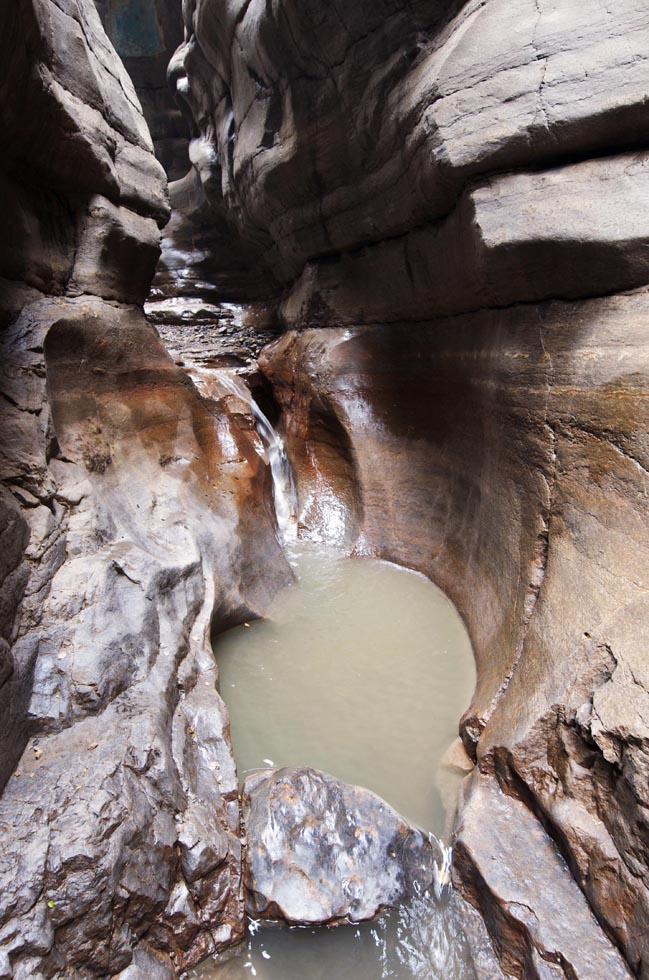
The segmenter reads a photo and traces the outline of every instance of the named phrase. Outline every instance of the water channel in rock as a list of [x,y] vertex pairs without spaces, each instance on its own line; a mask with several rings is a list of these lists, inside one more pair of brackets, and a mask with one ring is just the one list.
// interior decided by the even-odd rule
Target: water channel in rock
[[[457,611],[445,595],[424,576],[384,561],[367,558],[349,558],[320,544],[292,540],[289,515],[295,507],[285,499],[292,488],[281,441],[277,442],[264,416],[259,424],[267,455],[277,463],[273,470],[279,524],[297,581],[277,597],[266,619],[233,629],[215,639],[220,691],[230,710],[232,737],[240,778],[264,768],[309,765],[375,791],[412,822],[442,839],[449,830],[462,771],[451,762],[460,716],[469,703],[476,677],[470,641]],[[253,975],[266,980],[381,980],[394,977],[433,980],[473,980],[474,975],[454,897],[427,894],[371,923],[327,929],[297,929],[252,925],[248,940],[239,950],[203,964],[189,975],[197,980],[233,980]],[[241,381],[228,382],[241,397]]]

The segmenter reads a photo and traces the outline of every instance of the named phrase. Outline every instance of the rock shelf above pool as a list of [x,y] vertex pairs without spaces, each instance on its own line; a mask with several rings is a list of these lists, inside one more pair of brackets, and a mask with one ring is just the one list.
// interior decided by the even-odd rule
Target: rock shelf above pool
[[249,777],[243,787],[243,810],[247,841],[244,864],[247,910],[254,917],[283,920],[291,924],[327,924],[372,919],[382,908],[396,906],[432,885],[435,868],[433,846],[428,836],[409,824],[380,797],[366,789],[341,782],[334,777],[314,769],[303,767],[264,771]]

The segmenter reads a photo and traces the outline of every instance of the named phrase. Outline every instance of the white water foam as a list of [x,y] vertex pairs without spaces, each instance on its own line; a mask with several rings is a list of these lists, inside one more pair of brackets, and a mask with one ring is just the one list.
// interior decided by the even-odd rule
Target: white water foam
[[248,387],[240,376],[234,373],[219,372],[219,380],[223,387],[249,406],[255,421],[255,427],[264,448],[265,456],[271,470],[275,511],[279,533],[282,541],[286,542],[297,538],[297,497],[293,472],[286,451],[284,441],[253,397]]

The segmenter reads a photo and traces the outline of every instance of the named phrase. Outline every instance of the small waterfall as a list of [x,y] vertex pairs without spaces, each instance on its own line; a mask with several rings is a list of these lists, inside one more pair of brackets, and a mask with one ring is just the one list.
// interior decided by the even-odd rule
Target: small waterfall
[[283,541],[297,539],[297,494],[292,470],[283,440],[252,396],[248,387],[238,375],[221,373],[218,380],[224,388],[243,401],[250,407],[255,423],[256,430],[263,445],[266,459],[271,469],[274,503],[278,528]]

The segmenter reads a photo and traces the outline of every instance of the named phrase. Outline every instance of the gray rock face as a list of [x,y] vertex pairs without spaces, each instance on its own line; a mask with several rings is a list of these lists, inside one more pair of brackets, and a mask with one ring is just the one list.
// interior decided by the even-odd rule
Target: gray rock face
[[[599,922],[624,952],[631,971],[641,975],[648,952],[642,922],[649,915],[645,821],[648,732],[644,644],[649,515],[647,509],[649,351],[647,347],[648,294],[644,291],[580,303],[529,304],[410,325],[311,330],[287,335],[263,353],[261,363],[284,410],[287,449],[296,469],[303,533],[327,537],[329,507],[336,505],[335,541],[353,553],[379,555],[426,572],[453,598],[470,630],[478,669],[477,688],[461,727],[465,743],[483,771],[497,774],[506,792],[523,796],[565,857]],[[557,912],[550,901],[553,885],[539,883],[532,904],[537,923],[550,925]],[[483,892],[470,885],[470,893],[498,938],[501,919],[491,915]],[[500,861],[515,868],[521,855],[502,833]],[[483,802],[484,822],[489,823],[490,799],[496,807],[498,783]],[[480,835],[476,832],[473,845],[478,860]]]
[[[13,647],[10,655],[3,651],[0,734],[0,785],[4,783],[27,739],[26,714],[30,697],[42,608],[51,580],[65,558],[66,503],[56,498],[57,481],[48,464],[57,449],[47,398],[42,346],[48,327],[70,308],[56,297],[90,295],[113,301],[143,301],[159,251],[159,228],[169,216],[165,175],[153,157],[150,137],[129,78],[106,37],[93,4],[32,0],[0,10],[0,52],[4,69],[0,85],[0,111],[7,144],[0,165],[0,195],[9,230],[0,247],[0,323],[3,329],[0,476],[2,481],[3,595],[0,636]],[[102,309],[95,304],[93,315],[100,318]]]
[[[317,3],[227,3],[223,0],[198,0],[186,9],[187,40],[176,59],[178,93],[190,109],[206,145],[202,157],[210,159],[212,180],[203,179],[208,199],[224,201],[248,240],[265,234],[270,264],[282,279],[290,284],[310,261],[316,264],[309,290],[311,318],[320,307],[318,276],[336,280],[336,256],[403,235],[387,285],[376,275],[366,289],[366,300],[388,302],[396,279],[397,303],[408,286],[407,270],[412,228],[421,228],[425,237],[469,241],[472,229],[472,194],[484,176],[514,169],[534,171],[566,163],[570,157],[603,157],[601,179],[605,179],[609,152],[638,144],[649,71],[644,55],[649,27],[646,9],[639,0],[623,0],[610,9],[595,0],[576,6],[566,0],[473,0],[463,3],[358,3],[344,13]],[[521,213],[531,205],[516,199],[502,227],[503,247],[526,263],[535,259],[521,240]],[[544,284],[543,297],[564,295],[553,282]],[[456,305],[461,301],[461,284],[447,284]],[[510,193],[504,180],[504,195],[521,193],[515,182]],[[593,162],[591,180],[598,182],[598,165]],[[416,253],[421,234],[411,240]],[[307,284],[301,282],[301,304]]]
[[[520,800],[503,795],[495,781],[475,774],[471,779],[457,832],[454,858],[457,871],[480,898],[490,920],[497,924],[498,952],[508,973],[534,980],[566,980],[576,977],[592,980],[630,980],[633,975],[617,949],[600,928],[586,900],[552,842],[534,816]],[[541,895],[548,914],[539,917],[536,913]],[[504,850],[513,857],[505,862],[500,859]],[[530,860],[530,846],[535,856]]]
[[[178,970],[242,936],[238,791],[225,708],[215,689],[216,671],[210,644],[211,622],[232,623],[251,617],[289,574],[267,515],[263,469],[248,433],[229,420],[223,405],[206,403],[169,357],[139,311],[94,300],[43,300],[25,308],[13,329],[27,336],[42,380],[46,368],[56,448],[47,462],[41,436],[34,446],[45,462],[42,486],[51,486],[52,508],[37,504],[26,510],[32,531],[27,553],[34,564],[13,647],[13,670],[0,691],[18,684],[26,716],[21,721],[30,740],[0,799],[3,844],[0,860],[0,946],[9,954],[16,976],[69,967],[109,976],[127,967],[140,936],[166,957],[167,969]],[[14,759],[23,749],[16,731],[8,728],[4,729]],[[263,539],[269,565],[257,550]]]
[[433,884],[433,848],[426,835],[411,826],[372,791],[344,783],[324,773],[306,768],[264,771],[246,779],[243,792],[243,813],[247,843],[244,860],[247,913],[255,917],[279,919],[296,924],[321,924],[372,919],[383,907],[396,906]]
[[[590,160],[542,173],[509,174],[487,179],[464,193],[449,218],[346,256],[336,263],[310,262],[281,308],[285,322],[295,327],[427,319],[491,307],[507,307],[517,302],[557,298],[568,299],[600,295],[640,286],[649,281],[646,241],[649,236],[649,153],[639,152],[594,161]],[[593,221],[592,202],[597,201],[597,218]]]
[[162,163],[170,181],[184,177],[190,167],[188,149],[190,131],[188,123],[174,99],[167,81],[167,69],[175,50],[183,40],[182,4],[176,0],[137,0],[126,3],[121,0],[95,0],[105,30],[122,61],[133,83],[152,137],[156,157]]
[[244,240],[233,225],[223,204],[208,199],[196,169],[192,169],[186,176],[170,185],[172,216],[163,234],[161,254],[151,292],[151,300],[173,299],[178,311],[178,322],[183,323],[182,314],[191,309],[191,300],[218,302],[268,300],[276,296],[279,286],[264,262],[256,243]]
[[[143,302],[159,252],[157,224],[164,224],[169,215],[165,174],[153,156],[151,140],[132,83],[105,35],[93,3],[72,1],[30,0],[18,6],[4,6],[0,18],[0,51],[5,69],[0,85],[0,102],[7,149],[0,168],[0,198],[13,231],[0,252],[0,272],[5,279],[27,284],[46,293],[77,295],[88,292],[111,300]],[[94,282],[92,267],[101,264]]]
[[271,594],[290,577],[269,517],[269,485],[250,432],[241,428],[217,394],[204,399],[173,361],[137,306],[147,295],[159,251],[159,227],[168,217],[166,184],[132,85],[89,0],[29,0],[0,10],[0,49],[3,59],[0,106],[7,145],[0,167],[0,193],[7,204],[8,232],[0,248],[0,583],[0,970],[6,977],[171,976],[242,935],[240,816],[226,710],[216,690],[216,671],[210,644],[210,631],[260,613]]

